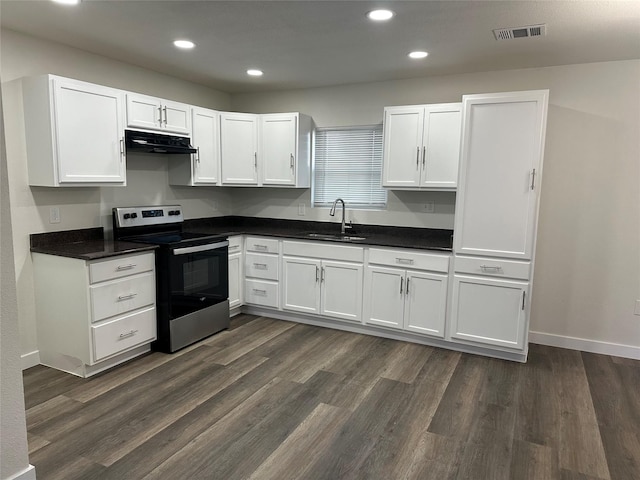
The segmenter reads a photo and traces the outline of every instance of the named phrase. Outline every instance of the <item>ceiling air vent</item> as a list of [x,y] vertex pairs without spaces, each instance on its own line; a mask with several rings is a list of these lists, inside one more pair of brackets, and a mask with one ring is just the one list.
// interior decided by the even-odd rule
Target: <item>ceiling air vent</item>
[[496,40],[507,40],[519,38],[536,37],[546,35],[546,25],[542,24],[534,25],[511,28],[502,28],[493,30]]

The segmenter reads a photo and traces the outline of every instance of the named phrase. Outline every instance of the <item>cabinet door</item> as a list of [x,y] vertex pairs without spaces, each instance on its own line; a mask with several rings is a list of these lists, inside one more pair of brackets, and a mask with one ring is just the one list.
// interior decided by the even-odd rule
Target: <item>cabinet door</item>
[[229,307],[232,308],[242,305],[242,254],[240,253],[230,254],[228,262],[229,266],[228,270],[229,292]]
[[134,127],[157,130],[161,127],[163,119],[161,101],[157,98],[136,94],[126,93],[126,101],[127,109],[126,114],[128,127]]
[[70,183],[96,182],[105,183],[124,184],[126,172],[123,147],[124,131],[122,120],[122,95],[119,91],[105,87],[84,84],[80,85],[55,79],[54,89],[58,178],[59,184]]
[[455,189],[457,184],[461,131],[461,103],[450,104],[432,105],[425,107],[425,129],[421,184],[423,187]]
[[454,246],[455,253],[523,259],[531,259],[535,233],[539,185],[546,118],[547,90],[506,94],[476,95],[463,97],[463,136],[458,193],[456,203]]
[[410,331],[442,338],[444,337],[448,275],[422,272],[407,271],[405,291],[406,299],[404,322],[404,329]]
[[217,184],[219,177],[219,134],[218,121],[219,115],[216,111],[194,107],[192,110],[192,125],[193,129],[192,136],[193,145],[198,151],[194,158],[193,184]]
[[162,105],[163,120],[162,129],[167,131],[189,135],[191,134],[190,111],[190,106],[185,104],[163,100]]
[[221,152],[222,184],[241,185],[257,185],[258,181],[257,152],[257,116],[252,114],[230,113],[222,113],[220,118],[221,124]]
[[365,323],[399,329],[403,329],[403,322],[405,295],[405,271],[400,269],[387,268],[381,267],[367,267],[366,272],[365,286],[366,290],[365,297],[364,319]]
[[422,152],[422,147],[424,116],[424,106],[414,107],[389,107],[385,108],[384,127],[383,178],[383,187],[418,187],[420,182],[420,164]]
[[363,265],[331,261],[322,261],[321,282],[321,314],[332,317],[354,321],[361,321],[363,294]]
[[320,272],[321,262],[318,260],[294,257],[283,257],[283,300],[282,305],[283,309],[315,314],[320,313]]
[[262,167],[262,184],[267,185],[295,185],[296,174],[295,170],[297,149],[296,141],[297,137],[297,114],[270,114],[261,116],[260,150],[259,155]]
[[523,350],[526,326],[526,305],[528,289],[528,283],[524,282],[501,280],[479,277],[469,277],[455,274],[454,279],[450,337],[454,339],[466,340],[472,342]]

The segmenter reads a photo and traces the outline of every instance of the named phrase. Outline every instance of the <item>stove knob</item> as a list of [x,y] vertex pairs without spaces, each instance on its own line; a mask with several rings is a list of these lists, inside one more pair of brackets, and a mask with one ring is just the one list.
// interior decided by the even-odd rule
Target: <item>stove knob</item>
[[135,219],[136,217],[137,219],[137,213],[132,213],[131,216],[131,218]]
[[180,215],[181,211],[180,213],[180,210],[175,210],[174,213],[174,215]]
[[168,211],[168,216],[172,216],[174,215],[174,211]]
[[124,219],[128,219],[132,216],[130,214],[126,213],[123,216]]

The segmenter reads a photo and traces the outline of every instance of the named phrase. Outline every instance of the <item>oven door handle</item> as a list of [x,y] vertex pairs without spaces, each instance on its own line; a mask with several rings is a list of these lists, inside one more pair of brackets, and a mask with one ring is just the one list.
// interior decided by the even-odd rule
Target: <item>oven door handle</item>
[[218,243],[199,245],[190,247],[176,248],[172,250],[173,255],[180,255],[199,252],[218,249],[229,246],[229,241],[224,241]]

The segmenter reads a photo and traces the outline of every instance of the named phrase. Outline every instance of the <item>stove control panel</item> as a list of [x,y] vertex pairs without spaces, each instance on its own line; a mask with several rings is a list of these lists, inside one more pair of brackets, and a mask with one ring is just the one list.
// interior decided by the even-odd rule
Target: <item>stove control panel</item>
[[171,205],[169,206],[129,207],[123,207],[113,208],[113,213],[114,225],[116,228],[137,227],[166,224],[173,224],[182,223],[184,219],[182,213],[181,206],[177,205]]

